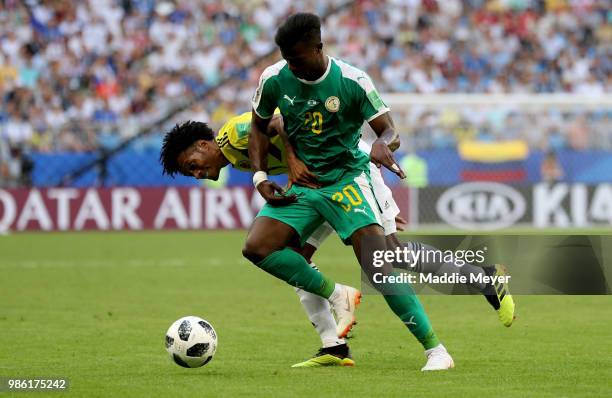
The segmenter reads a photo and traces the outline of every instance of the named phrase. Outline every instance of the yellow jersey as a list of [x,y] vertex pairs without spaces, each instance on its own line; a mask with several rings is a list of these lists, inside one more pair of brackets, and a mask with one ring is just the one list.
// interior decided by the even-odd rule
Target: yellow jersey
[[[215,139],[222,153],[235,169],[245,171],[252,171],[252,167],[248,154],[248,144],[251,121],[251,112],[246,112],[242,114],[231,118],[221,127]],[[287,172],[286,159],[286,152],[280,136],[277,134],[270,138],[270,143],[267,161],[268,167],[268,175],[283,174]],[[278,109],[275,113],[279,113]]]

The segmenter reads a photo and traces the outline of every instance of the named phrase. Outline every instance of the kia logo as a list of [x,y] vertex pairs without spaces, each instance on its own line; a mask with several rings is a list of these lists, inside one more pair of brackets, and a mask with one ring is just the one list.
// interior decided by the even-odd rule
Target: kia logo
[[440,197],[437,203],[436,208],[439,215],[445,222],[457,228],[473,230],[493,230],[507,227],[512,225],[523,216],[526,206],[525,201],[521,194],[509,186],[497,183],[487,182],[473,182],[456,186],[444,192]]

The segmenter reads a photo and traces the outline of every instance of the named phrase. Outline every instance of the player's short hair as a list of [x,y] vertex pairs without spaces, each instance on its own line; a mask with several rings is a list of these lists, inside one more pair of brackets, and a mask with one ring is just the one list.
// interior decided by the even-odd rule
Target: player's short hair
[[310,13],[297,13],[290,16],[278,29],[275,36],[275,42],[282,51],[289,49],[298,42],[310,42],[314,44],[317,44],[321,42],[321,20],[317,15]]
[[203,140],[210,141],[214,139],[214,132],[206,123],[194,121],[187,121],[183,123],[175,125],[164,137],[159,160],[163,167],[163,173],[172,176],[181,171],[178,162],[179,155],[193,145],[196,141]]

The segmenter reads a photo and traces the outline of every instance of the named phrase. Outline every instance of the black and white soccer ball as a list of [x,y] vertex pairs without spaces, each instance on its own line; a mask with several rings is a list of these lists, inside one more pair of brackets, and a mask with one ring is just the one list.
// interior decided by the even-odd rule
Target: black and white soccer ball
[[175,321],[168,330],[165,337],[165,346],[172,360],[177,364],[183,367],[190,368],[196,368],[205,365],[211,361],[216,351],[218,342],[217,335],[214,329],[210,323],[203,319],[195,316],[186,316]]

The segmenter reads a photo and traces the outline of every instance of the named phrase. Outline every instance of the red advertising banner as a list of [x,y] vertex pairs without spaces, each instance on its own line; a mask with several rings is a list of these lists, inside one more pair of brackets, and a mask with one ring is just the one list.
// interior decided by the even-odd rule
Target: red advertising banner
[[257,213],[263,204],[263,199],[253,188],[241,187],[213,190],[198,187],[188,188],[142,188],[119,187],[103,189],[85,189],[63,188],[0,190],[0,231],[8,231],[40,230],[47,231],[80,230],[131,230],[154,229],[223,229],[248,228]]
[[[59,188],[37,189],[0,189],[0,233],[9,231],[122,230],[201,229],[247,229],[265,201],[252,187],[238,186],[221,189],[213,189],[198,187],[171,187],[145,188],[123,187],[96,189]],[[535,228],[612,227],[612,184],[587,185],[581,184],[538,184],[531,186],[515,186],[489,182],[462,183],[451,187],[428,187],[420,190],[394,186],[392,192],[401,214],[412,225],[445,225],[453,228],[473,230],[493,230],[518,225],[530,225]]]
[[[14,231],[119,230],[204,229],[239,229],[248,228],[265,201],[253,187],[238,186],[220,189],[209,189],[200,187],[150,188],[119,187],[96,189],[59,188],[37,189],[0,189],[0,232]],[[407,213],[407,190],[402,189],[393,191],[403,215]]]

